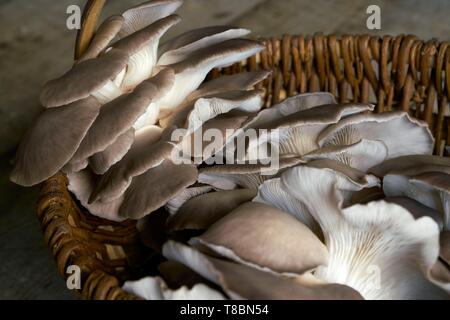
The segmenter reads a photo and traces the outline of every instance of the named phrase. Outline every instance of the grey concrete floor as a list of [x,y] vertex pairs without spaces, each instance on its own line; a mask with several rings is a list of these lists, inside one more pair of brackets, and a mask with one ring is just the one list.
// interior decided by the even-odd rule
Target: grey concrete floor
[[[43,83],[65,71],[71,63],[75,32],[67,30],[65,26],[67,5],[84,4],[83,0],[0,0],[0,209],[0,299],[69,299],[77,297],[66,289],[64,281],[58,276],[51,256],[43,244],[42,236],[35,214],[36,188],[25,189],[15,186],[7,181],[12,153],[24,131],[40,110],[37,97]],[[450,0],[394,0],[338,0],[186,0],[179,12],[184,21],[169,32],[168,37],[187,29],[207,25],[232,24],[250,28],[255,36],[273,36],[285,33],[300,34],[310,34],[320,31],[324,33],[354,33],[387,34],[413,33],[424,39],[436,38],[450,40],[449,26],[447,22],[450,11]],[[381,31],[371,31],[366,28],[366,7],[377,3],[381,8]],[[142,2],[138,0],[108,0],[105,15],[120,12],[131,5]]]

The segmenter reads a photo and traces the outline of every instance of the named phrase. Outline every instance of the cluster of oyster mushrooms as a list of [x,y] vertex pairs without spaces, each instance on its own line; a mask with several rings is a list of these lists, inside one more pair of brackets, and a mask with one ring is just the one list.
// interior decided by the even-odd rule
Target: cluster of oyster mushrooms
[[[91,214],[111,220],[139,219],[138,224],[144,242],[167,258],[159,267],[160,275],[126,282],[123,289],[146,299],[420,299],[448,298],[450,289],[450,159],[432,156],[434,141],[427,125],[403,112],[373,113],[374,105],[361,103],[338,104],[328,92],[297,95],[269,108],[263,108],[263,92],[254,88],[270,74],[266,71],[246,72],[203,82],[210,70],[227,66],[258,53],[263,47],[258,42],[241,38],[249,33],[245,29],[216,26],[189,31],[159,45],[159,40],[180,18],[172,13],[182,4],[180,0],[162,0],[148,2],[107,19],[99,28],[88,50],[67,73],[45,85],[41,98],[44,109],[20,145],[11,179],[21,185],[32,185],[44,181],[61,170],[67,174],[70,191]],[[193,149],[191,143],[196,132],[212,128],[223,134],[223,145],[214,149],[204,147]],[[278,132],[276,141],[263,133],[249,139],[242,157],[227,146],[253,129]],[[278,165],[275,171],[267,172],[267,154],[260,152],[264,145],[276,146]],[[190,164],[175,164],[174,155],[179,150],[190,158],[201,160]],[[240,160],[234,163],[204,165],[212,157]],[[174,143],[171,136],[178,129],[184,129],[182,137]]]

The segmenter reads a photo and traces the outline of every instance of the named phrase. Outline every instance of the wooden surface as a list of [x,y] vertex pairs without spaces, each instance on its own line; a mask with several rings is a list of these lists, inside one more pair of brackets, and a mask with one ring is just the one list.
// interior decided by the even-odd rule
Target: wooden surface
[[[7,182],[11,153],[3,154],[14,147],[25,129],[39,110],[37,98],[42,83],[67,69],[71,62],[75,32],[65,29],[66,9],[69,4],[82,4],[82,0],[0,0],[0,137],[0,189],[0,299],[68,299],[76,297],[65,288],[65,283],[57,274],[55,266],[48,251],[43,245],[42,237],[34,211],[37,188],[25,189],[17,187]],[[178,13],[185,19],[168,34],[174,35],[186,29],[205,25],[232,24],[252,29],[255,35],[279,35],[285,33],[354,33],[387,34],[413,33],[424,39],[437,38],[449,41],[447,18],[450,13],[450,1],[440,0],[423,1],[417,0],[402,0],[390,1],[362,0],[358,1],[346,0],[185,0],[185,4]],[[382,10],[382,31],[370,31],[366,29],[366,9],[369,4],[379,4]],[[117,13],[140,0],[109,0],[107,14]]]

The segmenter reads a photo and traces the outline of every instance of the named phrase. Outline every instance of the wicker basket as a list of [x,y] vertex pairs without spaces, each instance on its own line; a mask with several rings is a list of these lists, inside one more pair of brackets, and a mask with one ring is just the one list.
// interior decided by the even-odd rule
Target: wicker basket
[[[341,36],[317,34],[313,36],[286,35],[281,38],[263,39],[266,50],[244,62],[222,70],[214,70],[208,77],[213,78],[246,70],[271,69],[274,74],[260,86],[265,88],[267,107],[287,97],[301,92],[328,91],[335,95],[339,102],[376,102],[376,111],[405,110],[428,123],[436,140],[435,154],[444,155],[444,146],[450,144],[450,119],[445,113],[450,95],[450,42],[422,41],[411,35],[377,37],[366,35],[349,35]],[[115,223],[94,217],[82,209],[67,189],[67,178],[60,173],[43,183],[38,203],[38,217],[42,226],[45,241],[55,258],[59,272],[63,276],[67,276],[66,267],[77,264],[82,270],[82,297],[88,299],[135,299],[135,297],[124,292],[120,286],[124,280],[139,277],[144,274],[157,273],[156,266],[162,257],[147,248],[140,242],[134,222]],[[77,36],[76,57],[86,49],[92,36],[105,0],[89,0],[84,11],[82,28]]]

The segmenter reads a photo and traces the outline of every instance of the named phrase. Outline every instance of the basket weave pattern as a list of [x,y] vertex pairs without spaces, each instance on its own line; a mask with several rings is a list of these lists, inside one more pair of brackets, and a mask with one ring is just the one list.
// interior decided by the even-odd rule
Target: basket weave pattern
[[[367,35],[341,36],[317,34],[313,36],[294,36],[286,35],[281,38],[262,39],[267,49],[243,62],[224,69],[212,71],[208,78],[215,78],[225,74],[264,69],[273,71],[272,75],[258,86],[265,89],[266,107],[275,104],[287,97],[304,92],[327,91],[335,95],[339,102],[376,102],[376,113],[394,110],[405,110],[414,116],[427,122],[436,140],[435,153],[443,155],[444,146],[450,144],[450,119],[445,114],[450,93],[450,43],[433,40],[424,42],[411,35],[392,37],[372,37]],[[154,253],[140,242],[134,221],[115,223],[92,216],[79,206],[67,189],[67,179],[61,172],[42,184],[37,210],[46,243],[55,258],[59,273],[65,277],[67,266],[76,265],[82,269],[82,297],[88,299],[137,299],[121,289],[121,283],[151,269]],[[78,37],[77,50],[82,47],[81,43],[93,35],[86,35],[86,24],[95,23],[104,0],[89,2],[91,6],[96,3],[96,9],[88,6],[85,11],[83,28]]]

